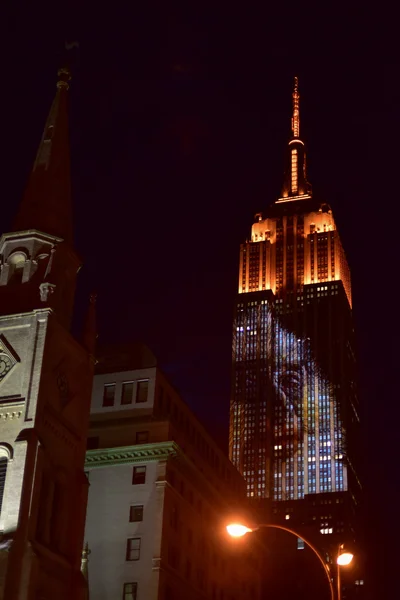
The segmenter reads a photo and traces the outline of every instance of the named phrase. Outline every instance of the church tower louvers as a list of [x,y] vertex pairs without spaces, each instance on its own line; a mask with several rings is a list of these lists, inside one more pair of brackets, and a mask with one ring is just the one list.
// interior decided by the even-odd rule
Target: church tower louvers
[[67,109],[70,74],[68,69],[59,69],[56,91],[26,190],[11,232],[3,234],[0,239],[0,599],[33,598],[86,598],[85,583],[80,573],[80,564],[83,541],[87,485],[83,470],[93,374],[92,341],[88,333],[82,346],[70,333],[77,274],[81,265],[73,246],[73,239]]

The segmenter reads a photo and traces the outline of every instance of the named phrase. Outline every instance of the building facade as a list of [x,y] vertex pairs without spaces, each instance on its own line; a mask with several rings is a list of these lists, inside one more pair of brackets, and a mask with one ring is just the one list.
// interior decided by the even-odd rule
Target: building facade
[[286,168],[281,196],[264,212],[256,215],[249,240],[242,244],[240,250],[239,278],[233,332],[233,375],[230,420],[230,458],[247,481],[247,494],[269,509],[269,519],[290,520],[294,527],[305,527],[305,532],[324,548],[337,547],[338,541],[355,540],[357,515],[361,499],[359,430],[360,422],[356,383],[350,271],[331,208],[328,204],[314,195],[307,179],[305,146],[300,136],[299,92],[296,78],[293,94],[292,133],[288,144]]
[[260,597],[260,555],[254,540],[243,540],[240,544],[229,539],[223,527],[231,513],[246,502],[244,481],[224,454],[210,437],[156,365],[155,357],[143,347],[101,353],[94,383],[86,468],[90,486],[86,526],[86,539],[90,552],[88,567],[90,595],[97,600],[120,598],[124,600],[241,600]]
[[86,587],[80,571],[84,529],[87,482],[83,472],[94,363],[92,356],[94,337],[88,328],[81,344],[70,333],[76,278],[81,263],[73,249],[68,137],[67,96],[70,76],[68,69],[60,69],[57,88],[36,158],[19,212],[11,232],[3,234],[0,241],[0,597],[9,600],[24,598],[51,599],[86,598]]

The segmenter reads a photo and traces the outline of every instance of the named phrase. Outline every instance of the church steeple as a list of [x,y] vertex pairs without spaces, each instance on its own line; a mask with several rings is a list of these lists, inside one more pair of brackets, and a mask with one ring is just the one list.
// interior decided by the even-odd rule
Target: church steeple
[[60,69],[56,93],[46,124],[25,194],[13,230],[0,235],[0,401],[2,428],[0,444],[1,482],[0,529],[12,543],[6,558],[0,564],[0,597],[15,600],[19,598],[87,598],[87,585],[79,569],[83,543],[86,500],[88,483],[83,471],[85,458],[94,364],[92,353],[95,340],[93,305],[86,331],[86,348],[76,340],[71,331],[77,274],[82,264],[72,245],[72,226],[68,137],[67,97],[70,75],[68,69]]
[[[73,248],[73,234],[68,125],[67,100],[70,77],[69,69],[63,68],[58,71],[57,88],[26,189],[12,231],[4,234],[0,238],[0,293],[2,298],[0,313],[25,312],[34,308],[50,307],[56,314],[61,324],[68,328],[71,322],[77,273],[81,263]],[[20,285],[24,285],[24,293],[20,293]]]
[[58,72],[57,90],[47,119],[31,174],[17,216],[13,225],[13,231],[36,230],[61,238],[72,246],[73,238],[70,174],[67,97],[71,76],[68,68],[61,68]]
[[311,194],[311,187],[307,180],[306,173],[306,158],[304,142],[300,138],[300,98],[298,82],[298,78],[294,77],[294,87],[292,95],[293,104],[291,124],[292,134],[288,146],[288,151],[284,181],[282,192],[282,197],[277,201],[279,202],[296,199],[310,198]]

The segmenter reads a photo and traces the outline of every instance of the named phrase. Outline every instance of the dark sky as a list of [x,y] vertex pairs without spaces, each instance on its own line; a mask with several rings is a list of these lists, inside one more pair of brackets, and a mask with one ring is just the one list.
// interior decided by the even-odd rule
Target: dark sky
[[232,307],[236,288],[239,244],[249,233],[254,214],[275,200],[281,185],[285,148],[290,130],[292,76],[299,75],[301,100],[301,136],[307,142],[309,177],[315,191],[332,206],[352,271],[359,358],[360,385],[364,414],[368,538],[376,554],[376,582],[381,596],[397,575],[391,567],[399,557],[399,444],[398,341],[399,337],[398,244],[400,85],[395,15],[376,10],[370,13],[348,6],[329,10],[321,3],[310,11],[272,8],[266,2],[234,7],[225,3],[193,3],[185,10],[144,2],[119,12],[108,3],[103,10],[98,3],[49,4],[46,9],[17,3],[3,16],[2,51],[2,230],[6,231],[16,210],[54,92],[56,70],[60,64],[64,38],[80,40],[71,89],[71,138],[77,248],[85,260],[80,297],[92,287],[98,290],[100,341],[147,341],[185,399],[217,435],[225,439],[229,404]]

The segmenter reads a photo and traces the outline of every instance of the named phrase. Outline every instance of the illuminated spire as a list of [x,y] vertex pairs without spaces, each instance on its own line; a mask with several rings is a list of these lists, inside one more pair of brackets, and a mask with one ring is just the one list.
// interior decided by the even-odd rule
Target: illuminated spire
[[288,151],[282,195],[276,202],[288,201],[286,199],[311,198],[311,187],[307,180],[306,169],[306,160],[305,147],[303,142],[300,138],[300,116],[299,105],[300,95],[298,89],[298,78],[294,77],[294,86],[292,95],[293,109],[291,123],[292,134],[288,146]]
[[293,100],[293,105],[292,128],[292,132],[293,138],[299,138],[300,134],[300,121],[299,106],[299,102],[300,96],[298,90],[298,79],[296,76],[294,79],[294,88],[292,96]]
[[72,244],[72,221],[69,148],[68,133],[67,94],[69,88],[70,72],[68,68],[61,68],[58,72],[57,90],[49,113],[25,193],[13,226],[13,231],[21,231],[33,229],[59,237]]

